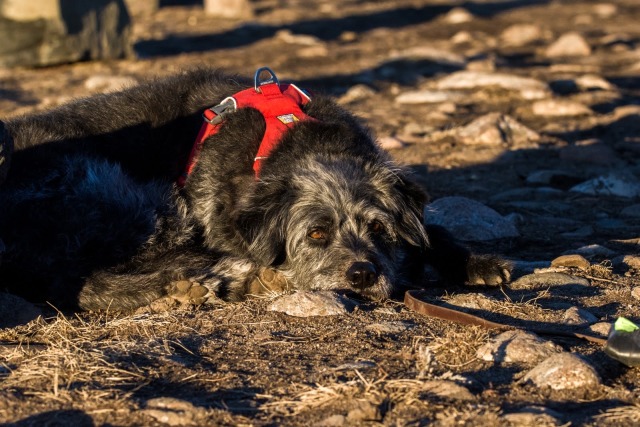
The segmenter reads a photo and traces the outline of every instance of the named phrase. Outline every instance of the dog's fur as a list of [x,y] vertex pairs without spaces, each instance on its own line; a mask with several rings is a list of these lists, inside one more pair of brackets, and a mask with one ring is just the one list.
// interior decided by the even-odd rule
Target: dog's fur
[[251,282],[266,267],[279,271],[292,287],[302,289],[351,289],[372,297],[387,297],[410,284],[421,285],[426,261],[432,263],[446,279],[459,282],[497,284],[508,278],[507,265],[495,258],[473,255],[453,242],[443,229],[422,226],[422,212],[427,196],[376,144],[360,122],[328,98],[317,96],[304,110],[318,121],[300,122],[289,130],[264,164],[257,180],[251,166],[265,127],[263,117],[253,109],[241,109],[227,117],[219,133],[207,140],[184,189],[173,184],[183,169],[202,120],[202,110],[251,85],[248,81],[202,68],[114,93],[79,100],[46,113],[10,120],[5,124],[16,148],[10,173],[0,192],[0,234],[8,247],[0,272],[0,285],[33,300],[47,300],[59,307],[133,309],[174,292],[176,280],[199,282],[224,300],[242,300]]

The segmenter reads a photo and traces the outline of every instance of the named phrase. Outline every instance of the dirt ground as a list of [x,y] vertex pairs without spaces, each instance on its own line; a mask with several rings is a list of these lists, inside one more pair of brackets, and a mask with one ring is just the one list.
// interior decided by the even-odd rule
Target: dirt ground
[[[44,110],[71,99],[207,63],[250,77],[257,67],[268,65],[281,77],[313,90],[330,93],[366,120],[380,138],[393,137],[403,146],[389,150],[395,158],[412,168],[433,199],[454,195],[470,197],[517,219],[520,237],[469,244],[478,251],[498,253],[519,263],[546,261],[594,244],[610,250],[586,253],[591,266],[568,272],[589,282],[589,286],[560,286],[529,290],[448,288],[437,282],[425,284],[431,300],[455,303],[474,300],[472,313],[511,324],[560,323],[568,307],[587,309],[600,322],[613,322],[619,315],[640,321],[639,290],[640,217],[621,213],[638,202],[638,197],[590,195],[568,191],[574,184],[615,171],[640,177],[640,4],[635,0],[601,1],[567,0],[419,1],[256,0],[256,18],[247,23],[206,17],[196,2],[164,1],[155,15],[134,17],[135,58],[107,63],[82,63],[39,69],[0,70],[0,118]],[[532,385],[523,379],[533,364],[483,361],[475,352],[497,332],[430,319],[410,311],[399,301],[360,302],[352,312],[339,316],[298,318],[267,310],[269,298],[234,304],[183,308],[162,312],[60,314],[44,306],[45,317],[0,331],[0,423],[11,425],[564,425],[632,425],[640,423],[640,373],[609,358],[598,345],[570,338],[551,338],[564,350],[581,356],[598,372],[601,382],[592,387],[557,391]],[[546,98],[587,106],[584,113],[564,115],[536,114],[535,102],[520,91],[494,85],[465,88],[464,96],[441,102],[410,104],[397,101],[399,95],[435,88],[446,75],[462,70],[534,78],[551,88]],[[492,111],[507,114],[539,135],[534,142],[461,143],[455,130]],[[592,50],[581,55],[555,57],[546,49],[569,30],[581,34]],[[538,31],[530,41],[519,43],[504,30],[515,24],[531,24]],[[542,170],[563,170],[542,192],[526,178]],[[505,195],[510,189],[522,196],[516,200]]]

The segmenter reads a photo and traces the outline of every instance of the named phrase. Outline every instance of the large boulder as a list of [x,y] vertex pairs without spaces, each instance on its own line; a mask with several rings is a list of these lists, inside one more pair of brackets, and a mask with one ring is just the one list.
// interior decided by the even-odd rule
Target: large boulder
[[130,39],[130,16],[123,0],[87,0],[83,1],[71,0],[0,0],[0,66],[44,66],[86,60],[110,59],[121,58],[133,54]]

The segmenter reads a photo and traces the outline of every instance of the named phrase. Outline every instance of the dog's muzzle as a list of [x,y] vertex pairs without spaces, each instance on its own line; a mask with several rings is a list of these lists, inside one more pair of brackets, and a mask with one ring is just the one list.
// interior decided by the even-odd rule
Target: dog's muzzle
[[347,279],[356,289],[365,289],[374,285],[378,279],[378,274],[374,265],[369,262],[355,262],[346,272]]

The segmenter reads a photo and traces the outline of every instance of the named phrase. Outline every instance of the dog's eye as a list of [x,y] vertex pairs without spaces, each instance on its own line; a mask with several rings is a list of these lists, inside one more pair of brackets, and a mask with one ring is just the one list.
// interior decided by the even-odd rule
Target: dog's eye
[[321,229],[312,229],[308,234],[307,236],[312,239],[315,240],[326,240],[327,236],[325,231]]
[[371,222],[369,226],[370,231],[375,234],[379,234],[384,232],[385,231],[385,227],[380,221],[376,220],[372,222]]

